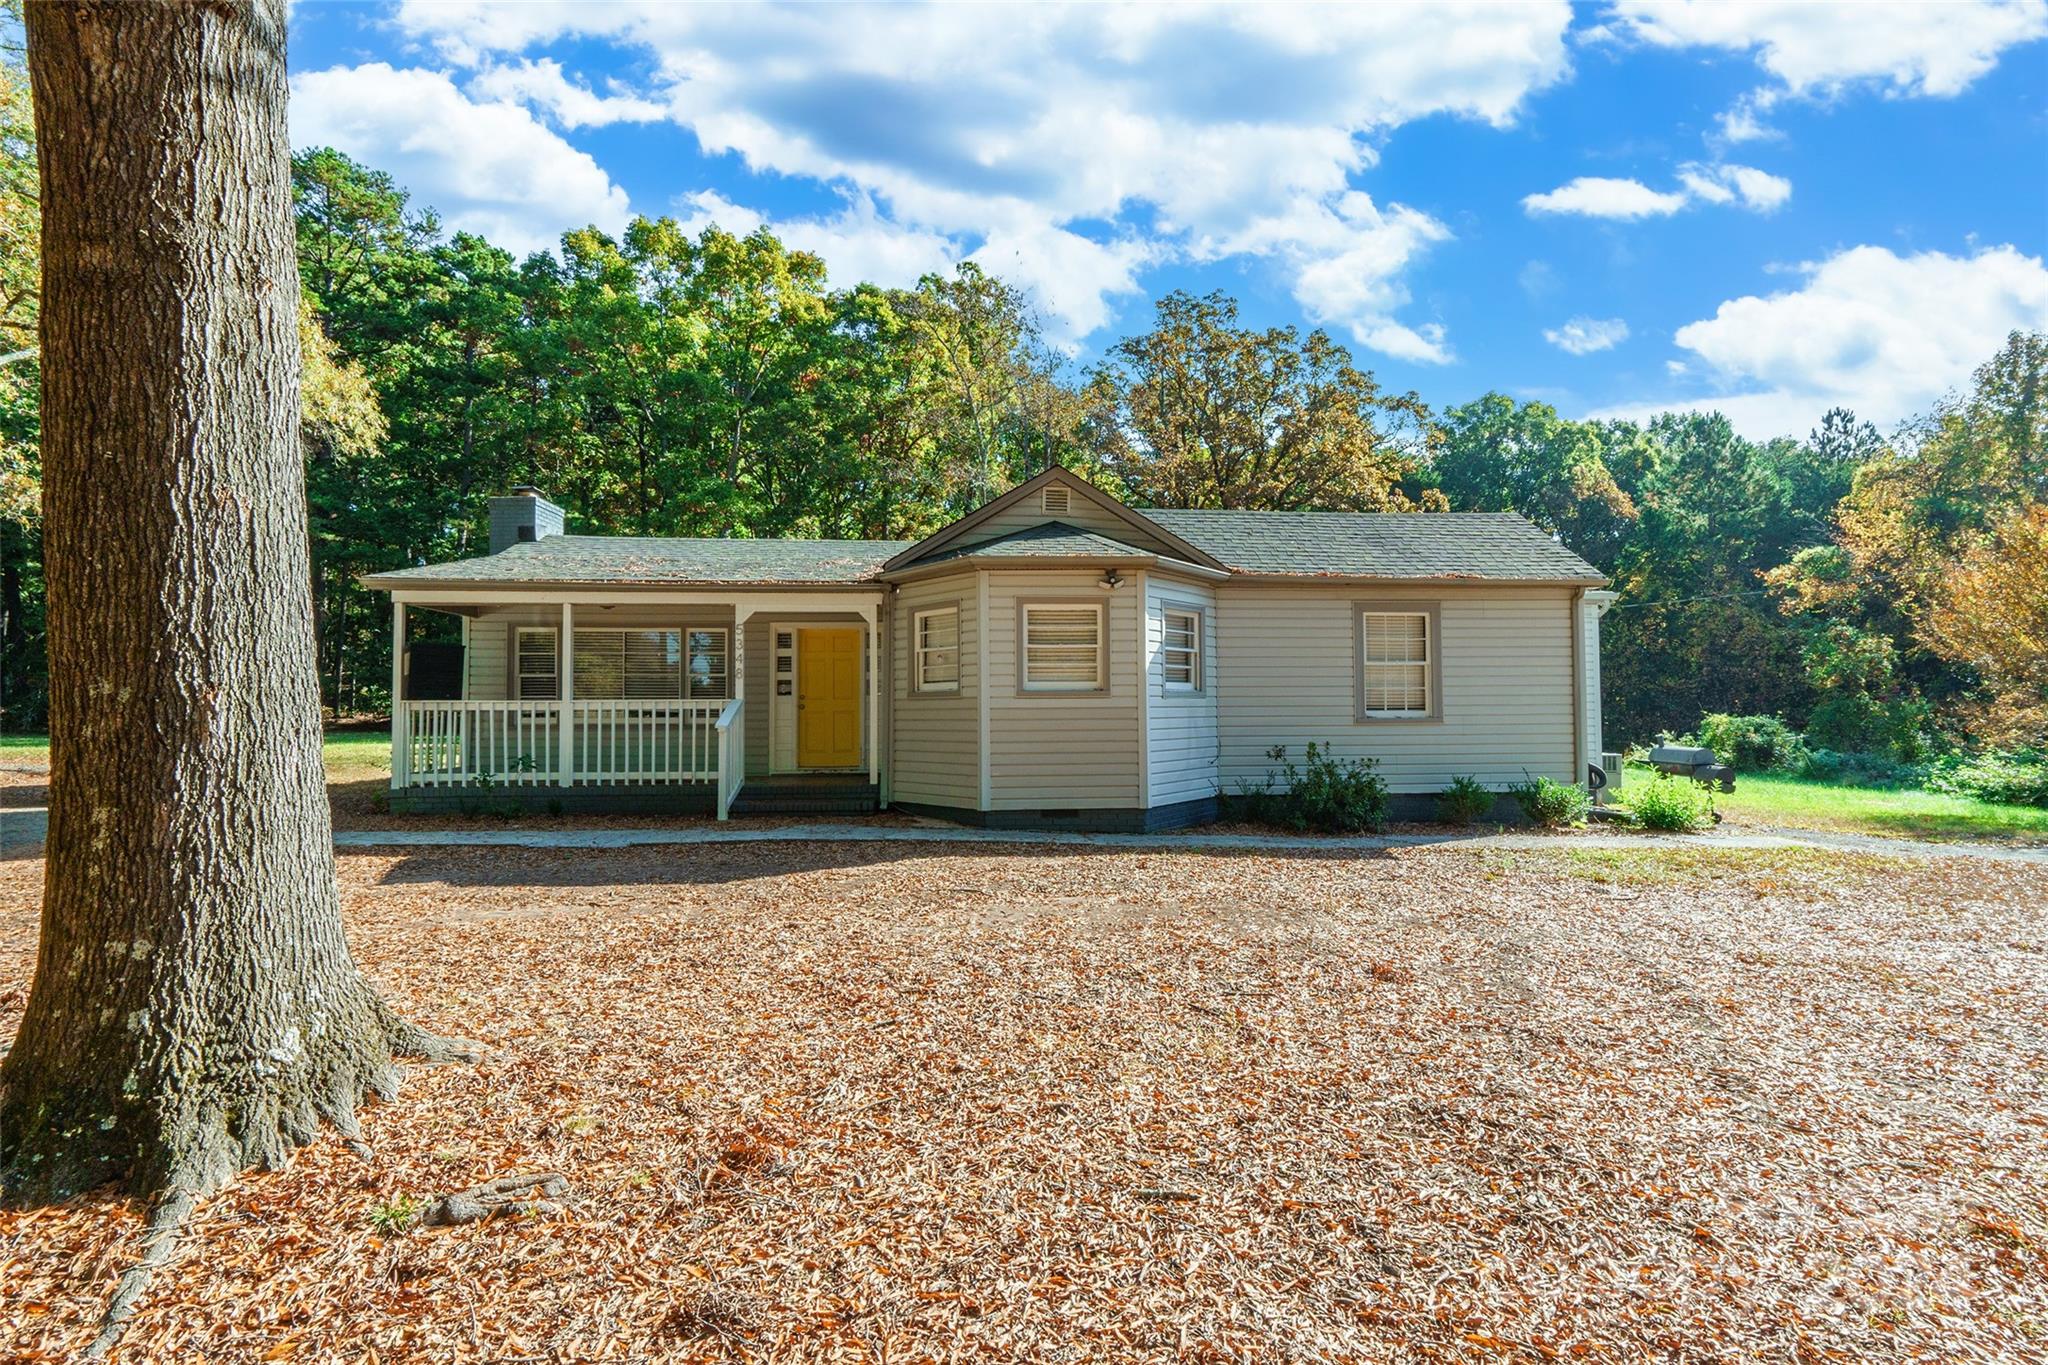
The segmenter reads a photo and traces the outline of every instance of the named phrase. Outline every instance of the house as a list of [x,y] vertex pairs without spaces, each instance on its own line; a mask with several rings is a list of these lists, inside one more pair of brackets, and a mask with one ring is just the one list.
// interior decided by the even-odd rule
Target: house
[[[1311,740],[1378,761],[1400,813],[1427,814],[1429,798],[1460,774],[1502,789],[1537,775],[1581,783],[1600,756],[1599,644],[1603,575],[1524,519],[1510,514],[1376,514],[1134,509],[1055,467],[919,542],[654,538],[563,535],[563,511],[530,488],[490,501],[491,554],[363,579],[394,598],[393,808],[467,804],[482,788],[550,809],[761,811],[906,809],[993,828],[1161,829],[1214,819],[1220,797],[1268,776],[1275,745],[1298,755]],[[462,645],[407,651],[408,611],[459,616]]]

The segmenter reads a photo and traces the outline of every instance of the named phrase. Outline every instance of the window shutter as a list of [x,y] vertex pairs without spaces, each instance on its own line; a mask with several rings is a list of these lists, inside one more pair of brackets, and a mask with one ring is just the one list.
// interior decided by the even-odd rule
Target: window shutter
[[1024,687],[1028,690],[1094,690],[1102,685],[1101,662],[1102,615],[1099,606],[1044,606],[1024,607]]

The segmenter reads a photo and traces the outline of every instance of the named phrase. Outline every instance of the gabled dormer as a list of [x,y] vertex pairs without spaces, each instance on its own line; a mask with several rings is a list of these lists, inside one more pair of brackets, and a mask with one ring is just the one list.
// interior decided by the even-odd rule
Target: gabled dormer
[[883,566],[884,572],[905,569],[943,558],[958,557],[976,547],[1056,525],[1072,532],[1101,537],[1120,545],[1220,572],[1225,567],[1205,552],[1067,470],[1053,466],[893,557]]

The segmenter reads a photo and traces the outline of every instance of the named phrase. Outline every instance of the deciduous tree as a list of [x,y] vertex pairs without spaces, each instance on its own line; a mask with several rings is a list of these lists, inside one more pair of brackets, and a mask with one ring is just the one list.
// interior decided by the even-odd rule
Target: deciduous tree
[[53,747],[44,908],[35,976],[19,1033],[0,1067],[0,1180],[11,1198],[57,1198],[110,1180],[159,1199],[143,1268],[125,1279],[108,1316],[113,1331],[190,1205],[249,1165],[274,1166],[327,1122],[352,1135],[362,1098],[395,1087],[398,1055],[453,1056],[461,1050],[398,1018],[354,964],[343,935],[321,763],[299,423],[299,299],[292,239],[282,0],[192,6],[50,0],[27,13],[43,188],[43,438]]

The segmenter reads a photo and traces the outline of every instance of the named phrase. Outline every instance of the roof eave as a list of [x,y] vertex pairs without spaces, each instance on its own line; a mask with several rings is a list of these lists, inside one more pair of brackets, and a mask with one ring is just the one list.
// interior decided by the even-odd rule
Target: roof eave
[[1532,587],[1551,588],[1602,587],[1609,581],[1605,577],[1565,576],[1507,576],[1460,573],[1433,575],[1385,575],[1318,572],[1237,571],[1229,575],[1230,582],[1254,585],[1301,585],[1305,584],[1455,587]]

